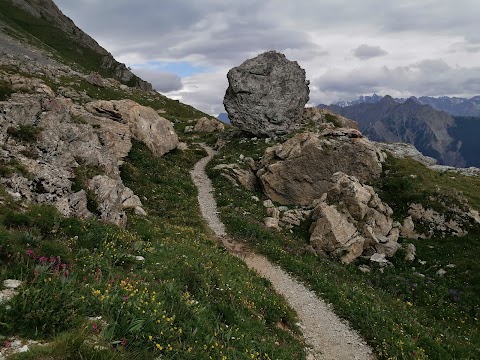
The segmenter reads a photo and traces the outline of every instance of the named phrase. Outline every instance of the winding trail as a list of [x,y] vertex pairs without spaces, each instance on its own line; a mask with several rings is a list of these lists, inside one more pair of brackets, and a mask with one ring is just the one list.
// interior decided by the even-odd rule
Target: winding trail
[[201,211],[209,226],[228,250],[245,261],[249,268],[253,269],[263,277],[270,280],[275,290],[284,297],[289,304],[296,312],[300,320],[300,326],[308,347],[307,354],[307,360],[353,360],[376,359],[371,349],[360,336],[332,311],[329,305],[319,298],[310,290],[279,267],[268,261],[265,257],[255,254],[247,249],[245,245],[239,243],[228,237],[224,225],[219,218],[215,200],[213,196],[213,189],[212,184],[205,171],[206,164],[210,161],[214,154],[213,150],[205,145],[200,145],[206,150],[208,155],[197,162],[191,173],[192,180],[198,189],[198,199]]

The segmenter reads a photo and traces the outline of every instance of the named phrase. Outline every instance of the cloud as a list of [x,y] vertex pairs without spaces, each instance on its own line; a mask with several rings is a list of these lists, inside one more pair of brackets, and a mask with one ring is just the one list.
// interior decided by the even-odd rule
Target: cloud
[[213,72],[207,72],[193,75],[182,79],[183,84],[183,88],[177,91],[173,91],[165,94],[167,96],[188,104],[200,110],[213,115],[217,115],[222,112],[225,112],[223,105],[223,98],[229,82],[225,76],[229,69],[223,68]]
[[376,57],[384,56],[385,55],[389,53],[383,49],[379,46],[372,46],[365,44],[363,44],[353,50],[353,54],[358,58],[364,60]]
[[431,96],[439,96],[447,94],[459,96],[469,96],[480,93],[480,67],[453,67],[440,59],[431,59],[408,65],[390,68],[385,66],[376,68],[368,67],[357,68],[347,72],[336,70],[330,71],[312,81],[319,94],[334,94],[340,98],[353,98],[359,95],[376,93],[400,96],[422,95]]
[[[387,91],[393,94],[435,95],[452,95],[462,93],[478,94],[478,59],[474,56],[480,52],[480,33],[478,29],[478,17],[480,2],[476,0],[407,0],[397,1],[365,0],[360,1],[342,0],[313,1],[309,0],[242,0],[181,0],[165,2],[150,0],[117,0],[113,1],[93,0],[55,0],[60,8],[120,61],[145,72],[139,74],[155,84],[157,89],[210,113],[220,112],[226,84],[225,75],[229,69],[264,51],[274,49],[284,53],[306,70],[308,79],[312,80],[310,97],[313,101],[348,97],[374,92]],[[169,64],[165,67],[151,65],[156,64]]]
[[138,76],[147,81],[151,82],[154,88],[158,91],[162,93],[174,91],[179,90],[183,87],[182,80],[178,75],[173,73],[160,71],[155,69],[147,68],[135,68],[135,67],[131,70]]

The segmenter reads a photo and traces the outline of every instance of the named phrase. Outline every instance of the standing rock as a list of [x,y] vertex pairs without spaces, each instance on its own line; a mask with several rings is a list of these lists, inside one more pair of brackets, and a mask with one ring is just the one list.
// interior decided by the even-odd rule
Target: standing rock
[[382,155],[372,143],[361,135],[358,130],[341,128],[334,130],[328,130],[321,134],[308,132],[299,134],[281,144],[268,148],[260,162],[257,174],[266,195],[275,202],[282,204],[310,205],[312,201],[321,197],[332,185],[331,178],[334,173],[340,171],[356,177],[362,182],[370,181],[379,177],[382,171]]
[[305,71],[295,62],[290,61],[282,54],[275,51],[269,51],[246,61],[239,66],[231,69],[227,75],[229,85],[224,98],[224,104],[232,124],[246,131],[258,136],[265,135],[270,137],[291,132],[301,121],[304,107],[309,99],[309,83],[305,78]]
[[98,175],[89,181],[89,187],[95,194],[98,205],[98,209],[100,213],[101,220],[106,222],[115,224],[119,226],[123,226],[126,224],[127,218],[124,210],[130,208],[136,210],[137,212],[141,212],[138,208],[142,208],[142,204],[138,196],[134,194],[132,190],[125,186],[120,179],[113,179],[104,175]]
[[355,177],[339,172],[332,176],[333,185],[321,199],[313,213],[313,222],[310,231],[311,235],[310,242],[316,251],[338,258],[344,263],[349,263],[362,254],[370,256],[375,253],[384,255],[389,257],[393,256],[399,247],[397,242],[399,235],[399,229],[395,228],[391,216],[393,212],[391,208],[382,202],[371,186],[361,184]]

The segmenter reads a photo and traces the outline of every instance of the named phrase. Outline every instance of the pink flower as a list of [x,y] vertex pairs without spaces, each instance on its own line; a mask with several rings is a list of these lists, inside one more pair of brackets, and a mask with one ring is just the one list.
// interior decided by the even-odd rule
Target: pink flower
[[42,256],[39,258],[39,262],[44,263],[46,263],[48,260],[48,258],[44,256]]
[[94,333],[98,333],[99,332],[98,327],[99,326],[95,323],[93,323],[92,326],[92,330]]
[[125,295],[124,297],[123,295],[123,299],[126,303],[129,299],[129,296]]
[[35,255],[34,256],[34,251],[31,249],[27,249],[25,253],[26,253],[26,255],[30,257],[34,257]]
[[8,348],[10,345],[11,344],[7,341],[4,341],[3,343],[3,347]]
[[125,347],[127,343],[125,338],[123,338],[122,342],[121,340],[121,344],[124,348]]

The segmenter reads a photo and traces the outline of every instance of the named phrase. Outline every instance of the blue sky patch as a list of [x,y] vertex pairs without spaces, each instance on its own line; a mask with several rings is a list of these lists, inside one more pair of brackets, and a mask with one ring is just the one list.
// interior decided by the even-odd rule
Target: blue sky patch
[[131,68],[141,69],[145,69],[161,71],[174,73],[181,77],[187,77],[195,74],[207,72],[209,68],[191,64],[192,63],[187,62],[168,62],[154,61],[150,61],[145,63],[139,64],[133,64]]

